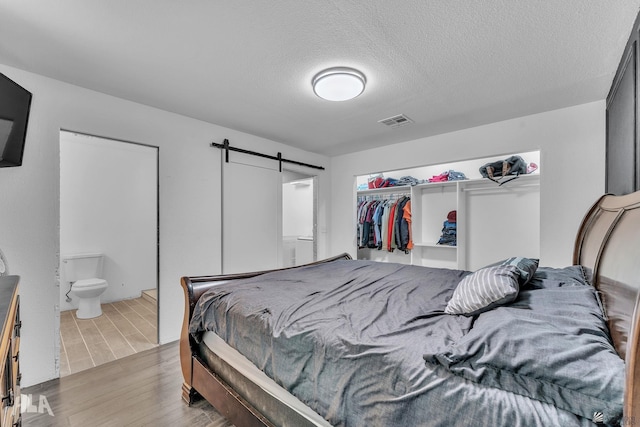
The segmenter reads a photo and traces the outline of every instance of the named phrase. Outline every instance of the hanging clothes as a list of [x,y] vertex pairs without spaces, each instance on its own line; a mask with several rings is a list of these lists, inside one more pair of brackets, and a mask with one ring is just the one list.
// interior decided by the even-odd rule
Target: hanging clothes
[[399,250],[407,252],[407,244],[409,240],[408,223],[404,217],[404,208],[409,200],[409,197],[403,197],[398,200],[396,207],[395,223],[395,238],[396,246]]
[[403,219],[406,221],[408,229],[408,240],[405,246],[406,250],[410,250],[414,248],[412,236],[411,212],[411,200],[408,200],[403,209]]
[[414,247],[411,236],[411,210],[410,197],[404,195],[396,199],[392,198],[381,200],[368,200],[366,197],[359,199],[357,206],[357,244],[360,249],[365,248],[392,251],[399,249],[407,253]]
[[395,239],[395,231],[396,223],[395,219],[396,215],[397,201],[395,201],[391,206],[390,210],[389,219],[388,238],[386,247],[387,251],[392,252],[397,246]]
[[384,208],[385,202],[383,201],[376,206],[374,213],[372,217],[373,228],[374,228],[375,245],[377,249],[381,249],[382,245],[381,222],[382,215]]
[[382,249],[387,247],[389,228],[389,219],[391,208],[391,203],[388,199],[383,202],[383,212],[380,220],[381,240],[380,244],[379,249]]

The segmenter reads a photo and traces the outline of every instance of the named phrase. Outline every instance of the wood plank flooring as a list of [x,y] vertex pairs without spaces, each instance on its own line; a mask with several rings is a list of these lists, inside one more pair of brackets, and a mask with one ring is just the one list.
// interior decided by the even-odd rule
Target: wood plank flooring
[[60,376],[65,376],[157,346],[157,304],[143,297],[139,298],[102,304],[103,315],[93,319],[77,319],[75,310],[60,312],[60,333],[61,337],[60,366]]
[[[230,423],[203,399],[189,408],[181,399],[182,376],[179,360],[179,346],[177,342],[166,344],[86,370],[34,386],[22,389],[22,396],[33,404],[28,407],[23,403],[23,426],[95,427],[100,426],[186,426],[231,427]],[[42,413],[35,412],[37,407]],[[47,409],[47,403],[52,415]]]

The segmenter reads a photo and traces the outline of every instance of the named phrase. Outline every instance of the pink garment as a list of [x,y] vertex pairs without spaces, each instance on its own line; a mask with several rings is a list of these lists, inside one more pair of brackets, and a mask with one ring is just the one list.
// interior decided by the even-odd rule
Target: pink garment
[[431,182],[444,182],[448,181],[448,174],[449,176],[448,170],[447,172],[443,172],[442,174],[435,176],[434,176],[427,181]]

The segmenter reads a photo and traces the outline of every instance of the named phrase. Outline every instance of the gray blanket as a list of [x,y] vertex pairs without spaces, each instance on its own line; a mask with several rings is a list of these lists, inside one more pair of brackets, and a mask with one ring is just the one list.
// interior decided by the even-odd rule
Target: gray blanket
[[[512,310],[519,310],[534,323],[526,330],[536,329],[535,322],[559,322],[572,313],[533,314],[533,310],[561,310],[551,297],[533,305],[530,296],[559,290],[579,290],[566,298],[579,300],[570,310],[586,310],[585,322],[577,327],[573,322],[559,333],[537,335],[525,346],[509,343],[509,336],[518,337],[519,319],[499,313],[505,306],[472,318],[444,314],[444,309],[456,285],[469,272],[385,263],[349,260],[271,273],[211,289],[198,301],[189,330],[197,339],[205,329],[214,332],[243,354],[269,376],[334,425],[347,426],[553,426],[591,425],[592,411],[604,411],[603,417],[612,422],[620,415],[622,364],[608,342],[593,289],[573,270],[553,272],[555,279],[540,278],[516,300]],[[522,375],[532,374],[535,381],[555,382],[554,373],[540,374],[546,370],[548,358],[540,352],[539,340],[550,340],[543,352],[551,352],[576,344],[565,336],[583,332],[596,331],[596,345],[587,340],[585,353],[576,348],[568,357],[572,360],[571,373],[586,372],[594,353],[605,378],[593,378],[585,385],[573,378],[561,377],[561,386],[551,393],[542,386],[526,393],[512,384],[522,384],[510,377],[503,387],[500,373],[491,381],[484,381],[486,366],[506,361],[493,359],[477,349],[478,342],[491,341],[491,348],[507,348],[528,353],[517,358],[517,366],[504,366],[500,372],[521,369],[521,363],[529,363]],[[561,402],[560,396],[571,401],[582,394],[601,394],[590,403]],[[482,322],[488,323],[490,327],[477,327]],[[565,393],[577,387],[578,393]]]

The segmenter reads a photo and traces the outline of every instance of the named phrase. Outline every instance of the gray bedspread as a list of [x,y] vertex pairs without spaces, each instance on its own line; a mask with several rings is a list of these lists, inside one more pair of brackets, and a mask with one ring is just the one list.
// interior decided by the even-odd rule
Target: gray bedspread
[[584,281],[577,266],[562,270],[540,269],[531,285],[522,290],[515,303],[472,317],[444,314],[444,308],[458,282],[469,272],[366,261],[342,260],[320,265],[275,272],[213,288],[199,299],[189,329],[197,340],[204,330],[213,331],[253,362],[259,368],[335,426],[559,426],[592,425],[593,418],[615,423],[621,413],[624,366],[610,344],[594,289]]

